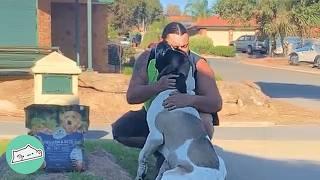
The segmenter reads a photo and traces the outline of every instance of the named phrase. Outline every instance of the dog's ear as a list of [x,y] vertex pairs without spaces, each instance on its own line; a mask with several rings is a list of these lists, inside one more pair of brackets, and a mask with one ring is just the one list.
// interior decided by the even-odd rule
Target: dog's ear
[[169,59],[165,58],[166,52],[170,49],[172,48],[164,41],[162,42],[160,42],[155,49],[155,56],[156,62],[155,66],[159,73],[163,71],[163,70],[168,64],[170,62]]
[[191,64],[187,57],[184,59],[184,61],[182,65],[181,64],[178,70],[178,74],[180,74],[186,77],[187,79],[187,75],[188,76]]
[[181,93],[187,93],[187,89],[186,80],[187,79],[186,76],[182,75],[184,74],[179,73],[178,75],[180,76],[176,78],[176,89]]

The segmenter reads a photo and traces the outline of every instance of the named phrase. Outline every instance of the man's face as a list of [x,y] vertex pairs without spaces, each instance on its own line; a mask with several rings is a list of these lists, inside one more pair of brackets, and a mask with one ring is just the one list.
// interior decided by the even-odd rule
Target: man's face
[[188,53],[189,49],[189,37],[187,33],[186,33],[182,35],[173,34],[169,34],[165,40],[166,40],[169,45],[176,49],[178,49],[186,53]]

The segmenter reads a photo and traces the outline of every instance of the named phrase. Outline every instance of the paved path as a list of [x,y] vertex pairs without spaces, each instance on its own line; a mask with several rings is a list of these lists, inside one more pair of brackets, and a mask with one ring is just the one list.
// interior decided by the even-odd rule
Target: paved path
[[[320,126],[271,126],[247,127],[245,126],[237,127],[233,125],[232,127],[228,126],[215,127],[214,140],[213,142],[219,155],[225,160],[228,172],[227,180],[283,180],[287,179],[294,180],[319,180],[320,174]],[[0,138],[12,138],[20,134],[26,134],[28,130],[24,128],[24,123],[18,122],[1,122],[0,127]],[[95,125],[90,127],[90,131],[84,136],[88,139],[112,139],[111,127],[104,125]]]
[[[307,126],[275,126],[271,125],[261,126],[234,126],[223,125],[221,126],[215,127],[215,131],[214,133],[215,139],[222,140],[273,140],[278,141],[282,140],[289,141],[320,141],[320,126],[313,125]],[[25,126],[23,122],[6,122],[2,121],[0,125],[0,139],[7,138],[12,138],[22,134],[27,134],[28,130],[23,126]],[[95,125],[90,125],[89,132],[84,136],[88,139],[112,139],[112,131],[111,126],[102,124],[97,124]]]
[[242,64],[238,61],[217,59],[208,59],[215,72],[221,75],[224,80],[233,81],[238,81],[249,80],[257,83],[262,89],[264,93],[273,98],[277,99],[281,99],[295,104],[303,107],[315,109],[320,110],[320,76],[318,75],[304,73],[284,70],[272,69],[270,68],[253,66],[253,65]]

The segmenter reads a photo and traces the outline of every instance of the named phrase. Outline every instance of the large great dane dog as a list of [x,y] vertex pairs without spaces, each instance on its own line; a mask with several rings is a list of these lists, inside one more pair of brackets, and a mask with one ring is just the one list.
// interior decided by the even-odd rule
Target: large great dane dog
[[224,180],[226,176],[226,170],[224,162],[216,153],[202,124],[200,118],[198,111],[192,107],[179,108],[171,111],[164,109],[163,102],[172,92],[177,90],[181,93],[186,93],[194,95],[195,83],[192,67],[187,55],[181,51],[172,49],[166,42],[160,42],[156,49],[156,67],[159,73],[158,79],[164,75],[173,74],[180,75],[176,80],[176,90],[171,89],[163,91],[156,96],[147,112],[147,121],[150,131],[145,144],[139,155],[136,180],[141,180],[145,176],[147,169],[147,158],[156,151],[161,152],[165,158],[165,160],[161,167],[158,175],[156,179],[161,180]]

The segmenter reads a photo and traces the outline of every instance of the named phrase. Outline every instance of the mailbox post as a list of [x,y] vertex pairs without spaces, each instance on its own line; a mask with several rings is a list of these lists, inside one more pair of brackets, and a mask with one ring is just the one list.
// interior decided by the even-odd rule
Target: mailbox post
[[85,170],[85,162],[83,146],[84,138],[84,133],[87,132],[89,125],[89,106],[84,106],[79,104],[78,85],[78,77],[82,70],[77,66],[76,62],[56,52],[53,52],[36,62],[36,63],[32,69],[34,76],[34,103],[25,108],[26,116],[26,128],[30,129],[29,134],[33,135],[39,138],[44,145],[45,153],[45,170],[49,172],[52,171],[56,172],[73,171],[81,171]]
[[77,66],[76,62],[56,52],[52,52],[52,53],[48,55],[37,61],[32,69],[32,73],[34,74],[34,104],[46,104],[69,105],[74,105],[79,104],[78,85],[78,77],[82,70]]

